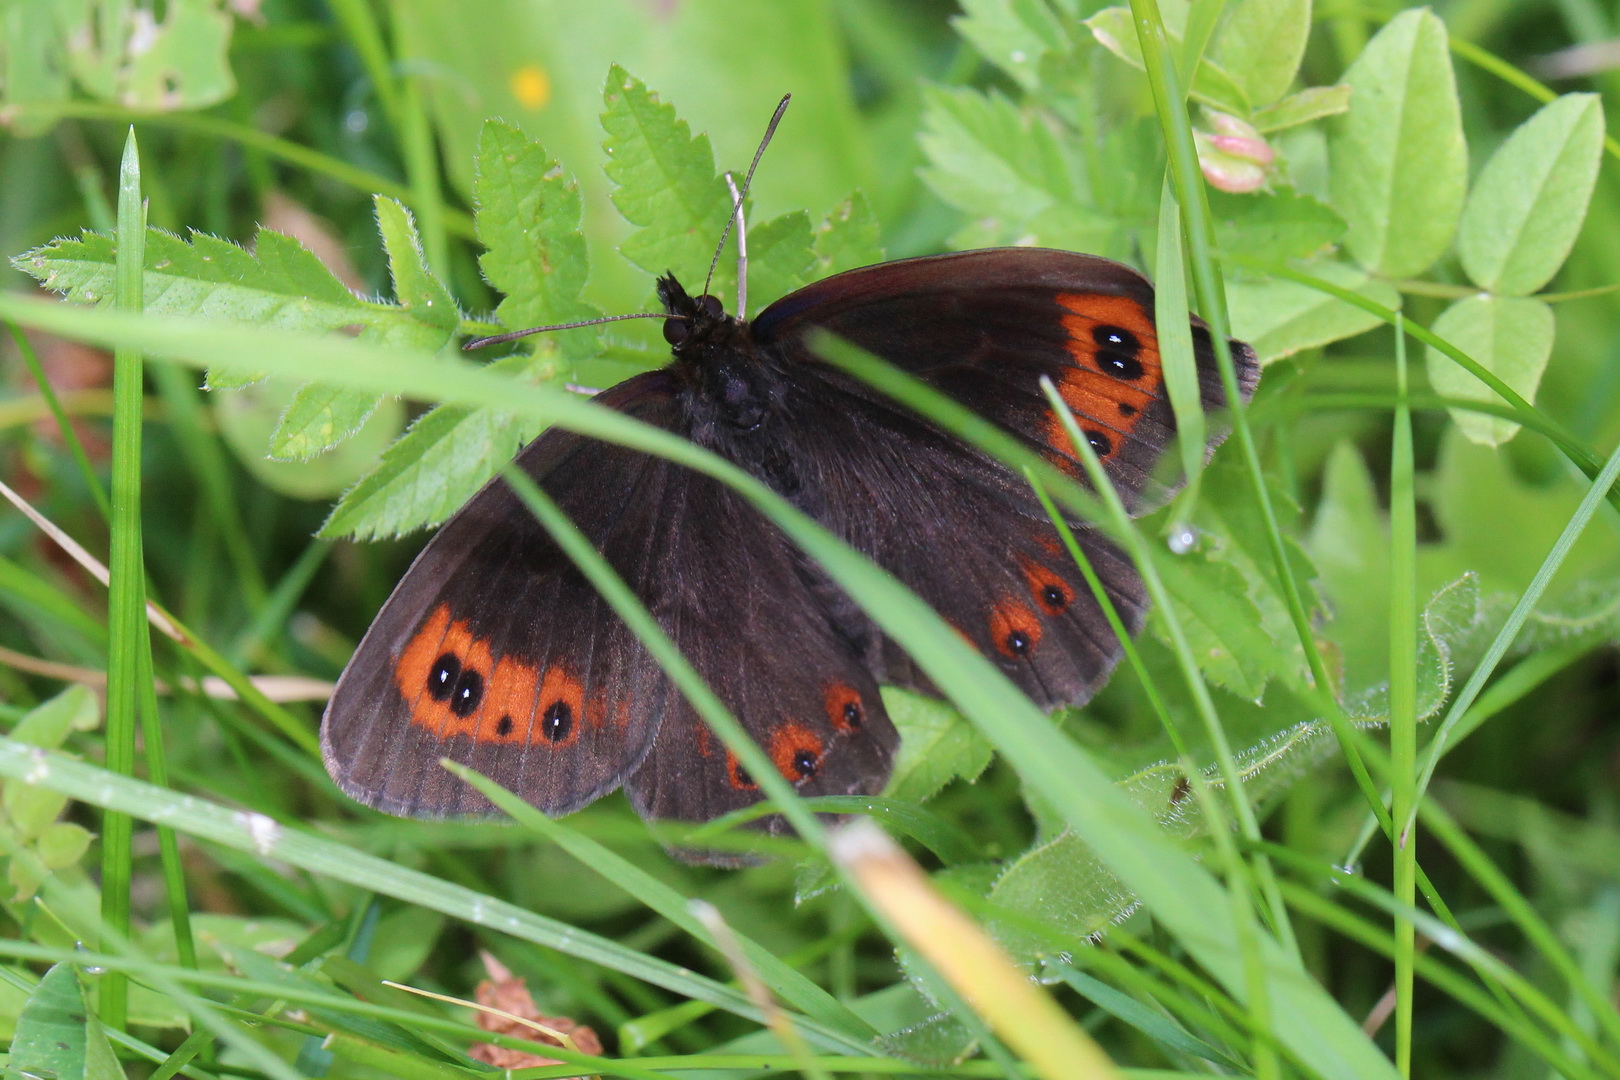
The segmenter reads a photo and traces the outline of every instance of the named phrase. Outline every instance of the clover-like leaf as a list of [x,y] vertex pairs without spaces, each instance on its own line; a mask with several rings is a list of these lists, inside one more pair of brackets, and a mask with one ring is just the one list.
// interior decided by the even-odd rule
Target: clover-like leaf
[[1347,220],[1346,247],[1362,266],[1394,278],[1420,274],[1447,249],[1455,232],[1466,190],[1468,159],[1445,25],[1428,9],[1413,9],[1392,18],[1367,45],[1344,77],[1351,90],[1349,109],[1337,123],[1331,144],[1333,205]]
[[1529,295],[1546,285],[1564,262],[1580,230],[1597,177],[1605,130],[1602,103],[1596,94],[1569,94],[1548,104],[1515,130],[1490,158],[1474,183],[1462,216],[1458,238],[1458,254],[1469,277],[1483,289],[1511,296]]
[[[1556,322],[1550,306],[1534,298],[1479,295],[1456,301],[1435,320],[1432,331],[1462,350],[1528,400],[1533,401],[1552,350]],[[1493,390],[1436,348],[1426,348],[1428,376],[1433,389],[1444,395],[1499,404],[1503,401]],[[1513,437],[1521,426],[1512,420],[1460,409],[1451,409],[1452,418],[1470,440],[1486,445],[1500,445]]]

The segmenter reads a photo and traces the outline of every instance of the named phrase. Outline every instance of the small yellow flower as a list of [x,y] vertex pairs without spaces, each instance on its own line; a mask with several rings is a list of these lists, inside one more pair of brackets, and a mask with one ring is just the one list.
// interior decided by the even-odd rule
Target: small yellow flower
[[519,67],[513,74],[510,80],[510,88],[513,95],[521,105],[532,110],[539,110],[549,101],[551,94],[551,83],[545,71],[537,64],[530,63]]

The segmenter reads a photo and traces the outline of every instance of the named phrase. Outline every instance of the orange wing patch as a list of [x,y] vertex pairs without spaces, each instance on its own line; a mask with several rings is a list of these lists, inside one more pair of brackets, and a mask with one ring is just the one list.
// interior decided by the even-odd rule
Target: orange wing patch
[[865,715],[864,704],[859,692],[847,684],[840,682],[834,682],[827,685],[824,696],[826,709],[829,720],[836,731],[847,734],[858,730],[863,724]]
[[789,721],[780,724],[772,731],[768,753],[773,763],[784,778],[796,783],[813,777],[820,765],[825,750],[822,740],[804,724]]
[[558,664],[547,669],[539,688],[537,722],[537,744],[551,748],[563,748],[577,741],[582,723],[589,719],[584,706],[584,695],[581,683]]
[[1050,615],[1061,615],[1073,601],[1073,588],[1053,571],[1033,560],[1023,559],[1020,564],[1036,605]]
[[[586,718],[582,685],[559,665],[547,669],[542,679],[538,668],[505,656],[496,662],[486,641],[474,637],[466,621],[451,621],[447,604],[438,606],[406,645],[395,668],[395,682],[411,710],[411,722],[443,740],[462,734],[479,743],[533,743],[554,748],[569,746],[578,739],[580,719]],[[592,722],[601,724],[602,708],[589,715]]]
[[[1100,294],[1063,293],[1055,298],[1066,312],[1061,321],[1069,336],[1065,346],[1075,362],[1057,383],[1060,395],[1075,413],[1086,436],[1099,457],[1106,460],[1115,454],[1161,391],[1163,379],[1152,315],[1138,303],[1125,297]],[[1054,447],[1067,447],[1068,436],[1056,415],[1048,422],[1048,442]]]
[[998,650],[1012,660],[1026,657],[1037,645],[1042,635],[1042,628],[1039,620],[1032,610],[1013,597],[1007,597],[996,604],[992,610],[989,619],[990,635]]
[[524,743],[528,741],[535,716],[537,672],[534,667],[522,664],[508,657],[504,657],[496,663],[489,679],[484,701],[478,711],[476,729],[470,733],[475,741],[480,743],[495,742]]

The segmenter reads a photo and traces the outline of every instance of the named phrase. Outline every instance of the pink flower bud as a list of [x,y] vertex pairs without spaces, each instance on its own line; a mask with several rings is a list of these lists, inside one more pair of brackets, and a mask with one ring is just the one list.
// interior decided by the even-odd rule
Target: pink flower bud
[[1202,171],[1210,184],[1220,190],[1235,193],[1254,192],[1265,185],[1269,168],[1275,160],[1275,153],[1269,144],[1255,128],[1240,118],[1210,109],[1208,116],[1216,135],[1195,130],[1194,135]]

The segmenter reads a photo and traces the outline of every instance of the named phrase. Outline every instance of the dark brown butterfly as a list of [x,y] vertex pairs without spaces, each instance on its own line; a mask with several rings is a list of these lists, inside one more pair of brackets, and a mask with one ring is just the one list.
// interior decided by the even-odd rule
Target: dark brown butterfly
[[[750,323],[728,316],[714,296],[690,297],[672,276],[658,281],[674,362],[602,392],[599,403],[685,437],[748,470],[917,592],[1043,707],[1084,703],[1107,678],[1122,649],[1027,484],[1018,475],[815,356],[806,339],[822,328],[917,376],[1079,475],[1077,460],[1037,383],[1051,377],[1128,503],[1155,498],[1153,468],[1175,433],[1155,336],[1152,287],[1135,271],[1105,259],[1055,250],[1004,248],[890,262],[838,274],[779,299]],[[326,766],[345,793],[389,813],[427,817],[491,814],[492,805],[437,763],[460,760],[553,815],[569,813],[622,785],[642,817],[702,821],[759,800],[759,789],[501,479],[485,486],[426,546],[381,611],[339,681],[321,729]],[[790,782],[805,796],[878,793],[898,744],[878,684],[931,689],[917,667],[808,559],[738,495],[714,480],[641,453],[555,429],[534,440],[516,460],[605,555]],[[1133,565],[1111,543],[1075,522],[1082,545],[1132,631],[1142,624],[1147,600]],[[1225,406],[1209,330],[1193,321],[1203,405],[1212,412]],[[1234,341],[1232,351],[1245,398],[1259,377],[1253,350]]]

